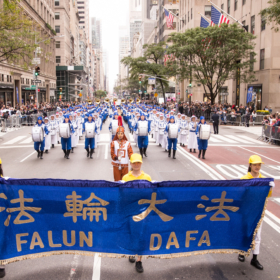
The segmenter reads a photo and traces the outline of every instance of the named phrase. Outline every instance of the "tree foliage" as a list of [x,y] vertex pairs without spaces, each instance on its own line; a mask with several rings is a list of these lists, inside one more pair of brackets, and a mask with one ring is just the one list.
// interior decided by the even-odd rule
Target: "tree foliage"
[[95,96],[99,98],[104,97],[108,96],[107,95],[107,92],[106,92],[102,90],[97,90],[95,94]]
[[276,27],[272,27],[276,32],[279,31],[279,27],[276,26],[279,26],[280,24],[280,0],[270,0],[269,2],[268,0],[269,7],[264,9],[260,12],[260,15],[264,18],[267,23],[275,23]]
[[34,51],[38,45],[35,44],[35,36],[38,42],[41,39],[38,31],[40,31],[39,26],[36,33],[35,27],[38,26],[25,12],[23,8],[20,5],[18,0],[3,0],[3,6],[0,7],[0,62],[4,62],[13,63],[21,66],[26,68],[30,64],[33,57]]
[[230,79],[235,79],[240,68],[240,82],[248,82],[254,80],[254,73],[251,68],[255,56],[253,39],[255,38],[252,34],[246,32],[236,24],[227,25],[222,23],[221,27],[215,26],[214,27],[189,29],[182,33],[172,33],[168,41],[173,43],[168,49],[168,53],[175,55],[176,60],[168,62],[175,68],[179,80],[189,79],[203,85],[205,93],[210,94],[211,103],[213,104],[217,95],[226,81]]
[[165,100],[165,91],[169,88],[169,84],[165,80],[172,76],[173,73],[170,69],[172,68],[165,67],[163,64],[164,57],[166,50],[166,42],[161,42],[157,44],[143,45],[144,51],[144,56],[136,58],[128,57],[123,58],[121,62],[130,68],[130,77],[137,81],[140,74],[144,74],[144,79],[142,82],[147,84],[148,76],[152,76],[156,77],[156,85],[160,86]]

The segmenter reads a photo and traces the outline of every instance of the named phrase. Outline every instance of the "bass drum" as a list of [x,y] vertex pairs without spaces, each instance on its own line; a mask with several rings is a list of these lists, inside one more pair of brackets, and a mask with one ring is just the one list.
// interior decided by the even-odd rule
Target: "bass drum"
[[112,135],[116,135],[116,131],[118,127],[118,120],[112,120]]
[[179,138],[178,137],[178,125],[175,123],[171,123],[167,126],[169,126],[168,137],[168,138],[173,139]]
[[89,122],[85,123],[85,138],[94,138],[95,136],[95,123],[91,122],[93,123],[87,123]]
[[32,140],[35,142],[42,142],[44,139],[44,131],[43,127],[33,127],[32,130]]
[[68,123],[61,123],[59,126],[59,133],[60,137],[65,138],[70,138],[70,124]]
[[139,121],[138,124],[138,136],[147,136],[148,134],[148,121]]
[[199,138],[202,140],[209,140],[211,131],[211,129],[210,125],[206,125],[208,124],[204,125],[200,125],[199,132]]

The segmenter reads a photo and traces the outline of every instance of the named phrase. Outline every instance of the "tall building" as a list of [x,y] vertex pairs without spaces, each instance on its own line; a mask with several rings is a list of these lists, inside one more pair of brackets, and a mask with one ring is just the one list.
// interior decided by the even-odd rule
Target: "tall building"
[[126,26],[122,26],[124,27],[119,27],[119,69],[119,77],[120,81],[128,77],[128,68],[123,64],[121,62],[122,59],[130,54],[130,38],[128,35],[128,30]]
[[[280,33],[271,29],[272,25],[267,25],[262,19],[259,12],[270,5],[266,1],[262,3],[258,1],[252,6],[250,1],[224,0],[215,0],[214,3],[219,7],[236,19],[241,19],[243,25],[248,26],[248,31],[257,37],[254,41],[256,45],[254,51],[256,54],[256,61],[253,65],[256,77],[254,81],[250,83],[239,83],[238,79],[226,81],[217,97],[215,101],[221,103],[239,104],[246,105],[248,90],[253,91],[253,99],[250,105],[254,105],[257,110],[262,109],[266,106],[271,106],[274,112],[280,110],[280,84],[279,80],[280,74],[279,64],[280,58],[279,47],[280,37]],[[179,27],[179,31],[182,32],[187,29],[200,26],[200,16],[198,12],[211,19],[211,6],[207,0],[200,1],[190,0],[180,0],[180,15],[184,20]],[[202,86],[197,85],[193,89],[193,99],[201,101],[207,100],[209,94],[203,90]],[[187,88],[188,82],[187,80],[181,84],[180,92],[185,92]],[[229,16],[230,24],[234,22]],[[186,94],[184,98],[186,101]]]
[[[55,44],[54,35],[51,29],[55,30],[54,17],[54,12],[55,6],[60,1],[41,1],[43,0],[32,1],[32,6],[29,1],[21,0],[19,4],[25,11],[35,24],[40,26],[44,35],[44,39],[49,39],[49,44],[45,41],[39,44],[40,50],[40,54],[37,55],[41,57],[40,64],[37,65],[40,67],[40,78],[41,82],[37,87],[41,90],[38,94],[38,102],[50,102],[50,95],[54,95],[56,85],[55,60]],[[0,104],[4,104],[10,106],[20,105],[28,102],[32,103],[36,102],[35,86],[32,82],[33,76],[33,71],[36,65],[32,65],[32,68],[26,69],[19,64],[10,64],[6,62],[0,62]]]
[[129,19],[130,29],[129,33],[130,37],[130,50],[132,50],[133,46],[133,38],[134,34],[138,33],[141,31],[142,17],[142,8],[141,1],[137,0],[129,0]]
[[[86,35],[87,40],[89,40],[91,39],[91,35],[89,31],[89,0],[84,0],[82,1],[77,1],[78,12],[79,14],[80,19],[79,24],[80,29],[84,30]],[[70,0],[72,1],[74,0]]]
[[94,49],[100,49],[102,45],[101,28],[101,21],[93,17],[92,19],[91,17],[91,31],[92,45]]

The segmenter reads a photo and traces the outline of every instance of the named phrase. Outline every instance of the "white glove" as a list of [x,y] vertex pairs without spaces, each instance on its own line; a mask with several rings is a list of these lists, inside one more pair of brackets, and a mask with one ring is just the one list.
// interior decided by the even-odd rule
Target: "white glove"
[[2,177],[6,180],[7,180],[11,177]]
[[275,182],[273,181],[272,180],[269,184],[270,187],[274,188],[275,186]]

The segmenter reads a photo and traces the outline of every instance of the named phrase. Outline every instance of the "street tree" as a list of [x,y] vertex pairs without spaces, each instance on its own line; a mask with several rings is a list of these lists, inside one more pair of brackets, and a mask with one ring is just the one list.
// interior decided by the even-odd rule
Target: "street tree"
[[97,90],[95,94],[96,96],[96,97],[100,98],[105,97],[107,96],[107,92],[106,92],[102,90]]
[[34,31],[38,26],[37,31],[40,31],[38,25],[26,14],[24,10],[21,6],[19,0],[3,0],[0,9],[0,62],[6,62],[15,64],[27,68],[31,63],[31,59],[33,58],[34,50],[39,46],[35,44],[35,37],[39,42],[40,38],[39,32]]
[[168,61],[168,64],[174,67],[179,80],[189,79],[203,85],[205,93],[208,93],[212,104],[214,103],[215,99],[225,82],[230,79],[240,79],[240,82],[251,82],[254,78],[254,74],[252,66],[255,61],[254,44],[254,35],[246,32],[236,24],[222,24],[221,27],[216,26],[205,28],[195,28],[186,30],[184,33],[172,33],[167,41],[172,42],[172,44],[168,49],[168,53],[173,54],[176,59]]
[[280,0],[271,0],[266,3],[270,4],[270,6],[269,7],[262,10],[261,10],[260,14],[263,18],[265,23],[273,23],[277,26],[272,26],[272,30],[273,28],[276,32],[279,31],[280,19]]
[[121,62],[125,65],[129,67],[130,71],[130,75],[134,80],[138,80],[139,74],[144,74],[143,77],[144,77],[143,82],[147,84],[148,77],[153,75],[156,79],[156,84],[160,87],[165,101],[165,93],[169,86],[167,79],[172,76],[173,73],[165,67],[163,63],[166,50],[166,42],[161,42],[157,44],[143,45],[144,53],[143,57],[134,58],[128,57],[123,58]]

